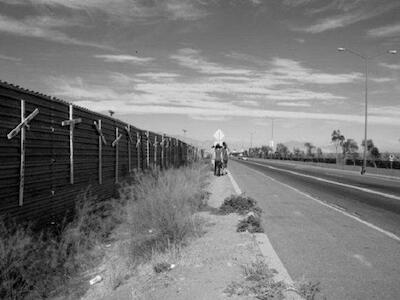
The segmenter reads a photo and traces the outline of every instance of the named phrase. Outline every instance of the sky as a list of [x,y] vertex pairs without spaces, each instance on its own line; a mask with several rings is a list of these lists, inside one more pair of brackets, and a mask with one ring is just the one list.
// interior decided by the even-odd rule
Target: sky
[[[339,129],[348,138],[354,138],[360,145],[364,132],[364,110],[365,60],[353,52],[368,58],[368,138],[372,139],[381,151],[400,151],[400,54],[388,54],[388,50],[400,50],[400,1],[394,0],[134,0],[0,0],[0,79],[62,99],[98,112],[115,111],[115,117],[141,128],[174,135],[183,135],[184,128],[188,137],[199,140],[212,140],[213,133],[219,128],[224,132],[228,143],[243,146],[268,144],[272,136],[271,124],[274,119],[274,143],[293,141],[308,142],[325,149],[330,143],[332,130]],[[353,51],[338,52],[337,47],[344,47]]]

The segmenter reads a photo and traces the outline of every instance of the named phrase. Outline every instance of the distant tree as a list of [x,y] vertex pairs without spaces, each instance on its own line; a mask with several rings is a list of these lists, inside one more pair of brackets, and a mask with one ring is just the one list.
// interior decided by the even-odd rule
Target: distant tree
[[366,150],[368,154],[368,156],[371,160],[374,165],[375,169],[376,167],[377,169],[376,160],[380,158],[380,154],[379,150],[374,144],[372,139],[367,139],[367,144],[364,139],[362,142],[362,147],[365,147],[365,143],[366,145]]
[[307,157],[313,157],[313,149],[315,149],[315,147],[312,143],[308,142],[304,143],[304,145],[306,149],[306,153]]
[[334,130],[331,135],[331,141],[334,143],[336,152],[336,161],[338,164],[338,149],[339,145],[341,148],[345,139],[344,135],[342,135],[339,129],[338,130]]
[[289,153],[289,151],[287,146],[281,143],[278,143],[276,147],[276,151],[282,159],[283,158],[287,158],[287,157]]
[[299,159],[301,155],[301,150],[298,148],[294,147],[293,150],[293,156],[297,159]]
[[342,144],[343,155],[345,158],[349,158],[352,159],[353,163],[354,166],[355,164],[355,160],[357,159],[358,155],[358,150],[359,148],[356,141],[353,139],[348,139]]
[[264,158],[268,157],[268,156],[273,150],[270,146],[266,146],[264,145],[262,146],[261,147],[261,151]]
[[323,157],[323,153],[321,148],[319,147],[317,148],[316,149],[316,153],[317,159],[319,159]]

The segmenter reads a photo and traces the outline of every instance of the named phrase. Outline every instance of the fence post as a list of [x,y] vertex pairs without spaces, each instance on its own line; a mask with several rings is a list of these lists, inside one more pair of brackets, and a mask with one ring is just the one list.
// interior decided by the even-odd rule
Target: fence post
[[157,168],[157,149],[158,147],[157,142],[158,144],[157,140],[157,136],[155,136],[154,145],[154,168]]
[[150,144],[149,135],[150,137],[149,131],[146,131],[146,160],[146,168],[149,168],[150,164]]
[[106,145],[107,143],[102,131],[102,120],[100,119],[99,118],[98,123],[95,121],[94,120],[94,124],[99,136],[98,137],[98,142],[99,148],[98,159],[99,163],[98,168],[99,184],[102,184],[102,144]]
[[131,135],[131,129],[129,123],[128,126],[125,126],[125,129],[127,133],[128,137],[128,170],[130,174],[132,171],[131,153],[131,142],[133,142],[133,139]]
[[136,142],[137,153],[138,165],[138,172],[141,168],[141,137],[140,132],[136,132],[137,137]]
[[164,162],[165,164],[164,156],[164,152],[165,144],[164,146],[165,140],[165,134],[163,134],[161,140],[161,168],[164,169],[165,169],[165,165]]
[[118,126],[115,130],[115,134],[116,138],[115,139],[112,143],[112,146],[115,147],[115,183],[118,183],[118,171],[119,159],[119,155],[118,151],[119,149],[118,145],[120,140],[122,137],[121,133],[120,135],[119,133]]

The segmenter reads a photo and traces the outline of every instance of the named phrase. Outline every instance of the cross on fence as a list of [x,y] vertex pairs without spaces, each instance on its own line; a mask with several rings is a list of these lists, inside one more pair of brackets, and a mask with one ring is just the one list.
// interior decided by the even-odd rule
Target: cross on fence
[[140,132],[136,132],[137,138],[136,146],[137,150],[138,167],[138,171],[141,167],[141,150],[140,152],[141,148],[141,137]]
[[70,150],[70,183],[73,184],[74,182],[74,143],[73,145],[74,131],[75,125],[81,123],[82,119],[81,118],[73,119],[73,106],[71,103],[69,106],[69,120],[62,121],[61,124],[63,126],[70,126],[69,138]]
[[130,125],[126,126],[123,128],[126,130],[128,137],[128,170],[130,174],[132,170],[131,161],[131,142],[133,142],[133,139],[131,135]]
[[36,108],[34,111],[25,118],[25,100],[21,100],[21,106],[20,110],[21,122],[12,130],[7,134],[7,139],[11,139],[20,133],[20,172],[19,195],[19,206],[23,206],[24,193],[25,171],[25,148],[26,132],[26,128],[30,129],[29,123],[35,116],[39,114],[39,109]]
[[119,131],[118,126],[115,130],[115,134],[116,138],[115,139],[112,143],[112,147],[115,147],[115,183],[118,183],[118,175],[119,157],[119,153],[118,153],[119,148],[118,146],[119,142],[123,135],[119,134]]
[[100,118],[98,121],[99,122],[94,121],[94,125],[96,129],[99,136],[98,139],[99,150],[98,159],[98,168],[99,184],[102,184],[102,144],[107,145],[107,142],[104,135],[102,131],[102,122]]

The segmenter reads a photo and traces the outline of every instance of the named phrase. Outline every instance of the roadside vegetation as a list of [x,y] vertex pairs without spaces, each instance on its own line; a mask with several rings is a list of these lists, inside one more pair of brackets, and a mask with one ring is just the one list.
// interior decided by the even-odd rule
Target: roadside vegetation
[[275,149],[269,146],[253,147],[243,152],[243,157],[263,158],[285,160],[302,161],[306,162],[323,163],[342,165],[351,165],[354,167],[363,165],[363,152],[365,147],[367,166],[376,168],[393,169],[400,169],[400,153],[381,152],[372,139],[367,139],[367,141],[361,140],[360,146],[354,138],[346,138],[342,133],[340,129],[336,129],[332,131],[330,138],[332,147],[334,145],[334,153],[324,153],[321,148],[314,145],[310,142],[306,142],[299,146],[295,146],[291,149],[283,143],[278,143]]
[[320,292],[319,283],[313,283],[306,281],[296,282],[293,287],[289,287],[284,281],[276,281],[274,278],[277,270],[272,269],[271,270],[262,258],[259,258],[251,264],[242,266],[243,276],[244,274],[244,280],[240,282],[233,281],[225,288],[224,293],[231,297],[235,295],[255,297],[256,299],[267,300],[275,300],[286,299],[285,293],[292,291],[300,295],[303,299],[310,300],[314,300]]
[[[205,164],[200,164],[163,171],[154,170],[144,174],[137,174],[121,186],[119,198],[98,202],[88,189],[78,199],[73,220],[69,222],[64,222],[56,227],[38,232],[32,230],[32,225],[21,226],[16,223],[0,220],[0,299],[37,299],[50,298],[57,295],[67,295],[69,290],[74,290],[74,293],[83,293],[88,285],[90,270],[104,262],[111,249],[117,249],[113,262],[113,271],[103,275],[113,288],[117,287],[133,273],[136,266],[154,256],[167,250],[178,249],[192,237],[201,233],[201,220],[193,217],[194,212],[204,204],[207,196],[205,189],[207,173]],[[67,289],[71,284],[80,288]]]
[[242,232],[259,233],[264,232],[261,223],[261,219],[262,209],[257,206],[256,200],[242,194],[240,195],[232,195],[226,198],[222,204],[219,209],[219,213],[224,214],[237,213],[241,215],[245,215],[245,217],[238,222],[237,226],[237,232]]

